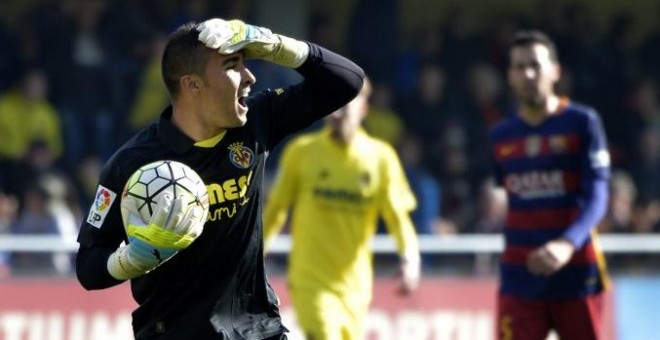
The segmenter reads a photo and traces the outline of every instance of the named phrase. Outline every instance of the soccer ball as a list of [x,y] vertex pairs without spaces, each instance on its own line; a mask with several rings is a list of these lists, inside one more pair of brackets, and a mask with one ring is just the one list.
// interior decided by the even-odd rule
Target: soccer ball
[[202,222],[206,220],[209,208],[209,203],[207,190],[203,181],[197,173],[187,165],[176,161],[168,160],[160,160],[143,166],[133,173],[127,182],[122,195],[122,200],[137,200],[136,206],[141,217],[144,222],[148,222],[156,208],[159,200],[165,193],[170,192],[173,198],[184,196],[184,200],[185,211],[193,206],[201,206],[204,210]]

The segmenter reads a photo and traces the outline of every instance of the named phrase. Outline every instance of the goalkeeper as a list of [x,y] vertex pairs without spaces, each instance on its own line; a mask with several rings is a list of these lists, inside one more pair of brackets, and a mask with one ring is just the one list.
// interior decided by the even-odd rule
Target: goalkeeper
[[[204,22],[183,25],[170,35],[162,57],[162,76],[171,98],[171,105],[164,109],[159,119],[126,142],[103,167],[95,201],[81,227],[76,267],[78,280],[87,290],[104,289],[130,279],[132,294],[139,306],[132,314],[135,339],[286,339],[286,330],[280,318],[277,297],[267,281],[264,269],[261,214],[262,208],[264,165],[268,154],[285,136],[302,129],[344,105],[356,96],[363,83],[363,71],[351,61],[318,45],[275,34],[266,28],[249,25],[239,20],[210,19]],[[131,174],[145,164],[164,158],[185,163],[198,173],[209,189],[209,214],[207,219],[204,211],[186,208],[177,197],[166,197],[159,202],[149,221],[141,220],[136,206],[121,200],[121,192]],[[294,69],[304,78],[302,82],[281,88],[251,94],[250,89],[257,79],[245,65],[245,59],[258,59]]]
[[378,218],[382,217],[389,232],[395,239],[400,257],[400,293],[409,293],[417,287],[420,274],[420,261],[416,234],[409,214],[416,204],[395,151],[387,144],[368,135],[359,125],[368,111],[369,82],[365,82],[365,86],[357,97],[347,105],[326,118],[326,129],[298,137],[288,144],[282,156],[278,176],[270,194],[264,215],[265,240],[267,247],[286,222],[288,209],[292,207],[291,230],[293,245],[289,261],[288,278],[292,301],[300,327],[308,340],[358,340],[363,338],[363,326],[371,299],[373,270],[371,240],[376,231]]

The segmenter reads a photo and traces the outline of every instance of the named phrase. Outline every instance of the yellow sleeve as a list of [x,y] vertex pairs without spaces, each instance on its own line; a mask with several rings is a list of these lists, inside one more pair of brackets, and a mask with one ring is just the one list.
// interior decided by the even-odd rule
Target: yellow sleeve
[[381,191],[380,210],[389,234],[395,239],[399,255],[404,256],[419,256],[419,249],[416,231],[410,216],[410,212],[416,208],[417,202],[408,182],[399,159],[393,148],[388,145],[383,144],[382,153],[383,182]]
[[280,160],[275,180],[269,194],[266,204],[264,214],[264,234],[265,252],[267,252],[274,239],[284,226],[288,215],[288,210],[295,198],[297,190],[297,180],[298,176],[296,167],[297,163],[294,160],[295,148],[291,143],[284,150]]

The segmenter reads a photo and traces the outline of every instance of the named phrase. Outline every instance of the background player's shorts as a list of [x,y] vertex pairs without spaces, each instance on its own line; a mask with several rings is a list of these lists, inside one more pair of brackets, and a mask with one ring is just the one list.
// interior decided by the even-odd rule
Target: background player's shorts
[[350,305],[351,301],[350,297],[345,297],[327,292],[297,291],[295,289],[291,291],[291,299],[292,305],[296,313],[298,324],[308,340],[334,340],[338,339],[347,340],[361,340],[363,337],[363,323],[365,322],[368,311],[368,304]]
[[499,295],[498,302],[497,339],[508,340],[545,340],[551,329],[555,330],[561,340],[584,340],[599,339],[601,325],[603,296],[600,294],[578,299],[559,299],[551,300],[529,299]]

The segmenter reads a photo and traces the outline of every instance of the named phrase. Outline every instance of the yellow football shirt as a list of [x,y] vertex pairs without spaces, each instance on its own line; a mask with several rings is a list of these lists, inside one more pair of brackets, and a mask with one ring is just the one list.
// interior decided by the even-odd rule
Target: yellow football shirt
[[14,90],[0,96],[0,157],[15,160],[22,158],[28,150],[31,144],[36,141],[43,141],[47,143],[55,158],[59,158],[63,152],[63,140],[59,115],[51,104],[44,100],[31,103],[27,101],[20,91]]
[[267,246],[286,223],[288,210],[292,207],[291,230],[293,244],[289,259],[289,281],[293,290],[313,291],[328,290],[341,295],[370,300],[373,274],[372,263],[371,240],[376,231],[379,216],[383,218],[389,233],[395,239],[399,254],[418,252],[416,233],[409,214],[417,205],[395,150],[384,142],[371,137],[361,129],[348,145],[341,144],[331,138],[329,128],[316,132],[298,137],[288,144],[283,152],[278,173],[267,202],[264,216],[265,236]]

